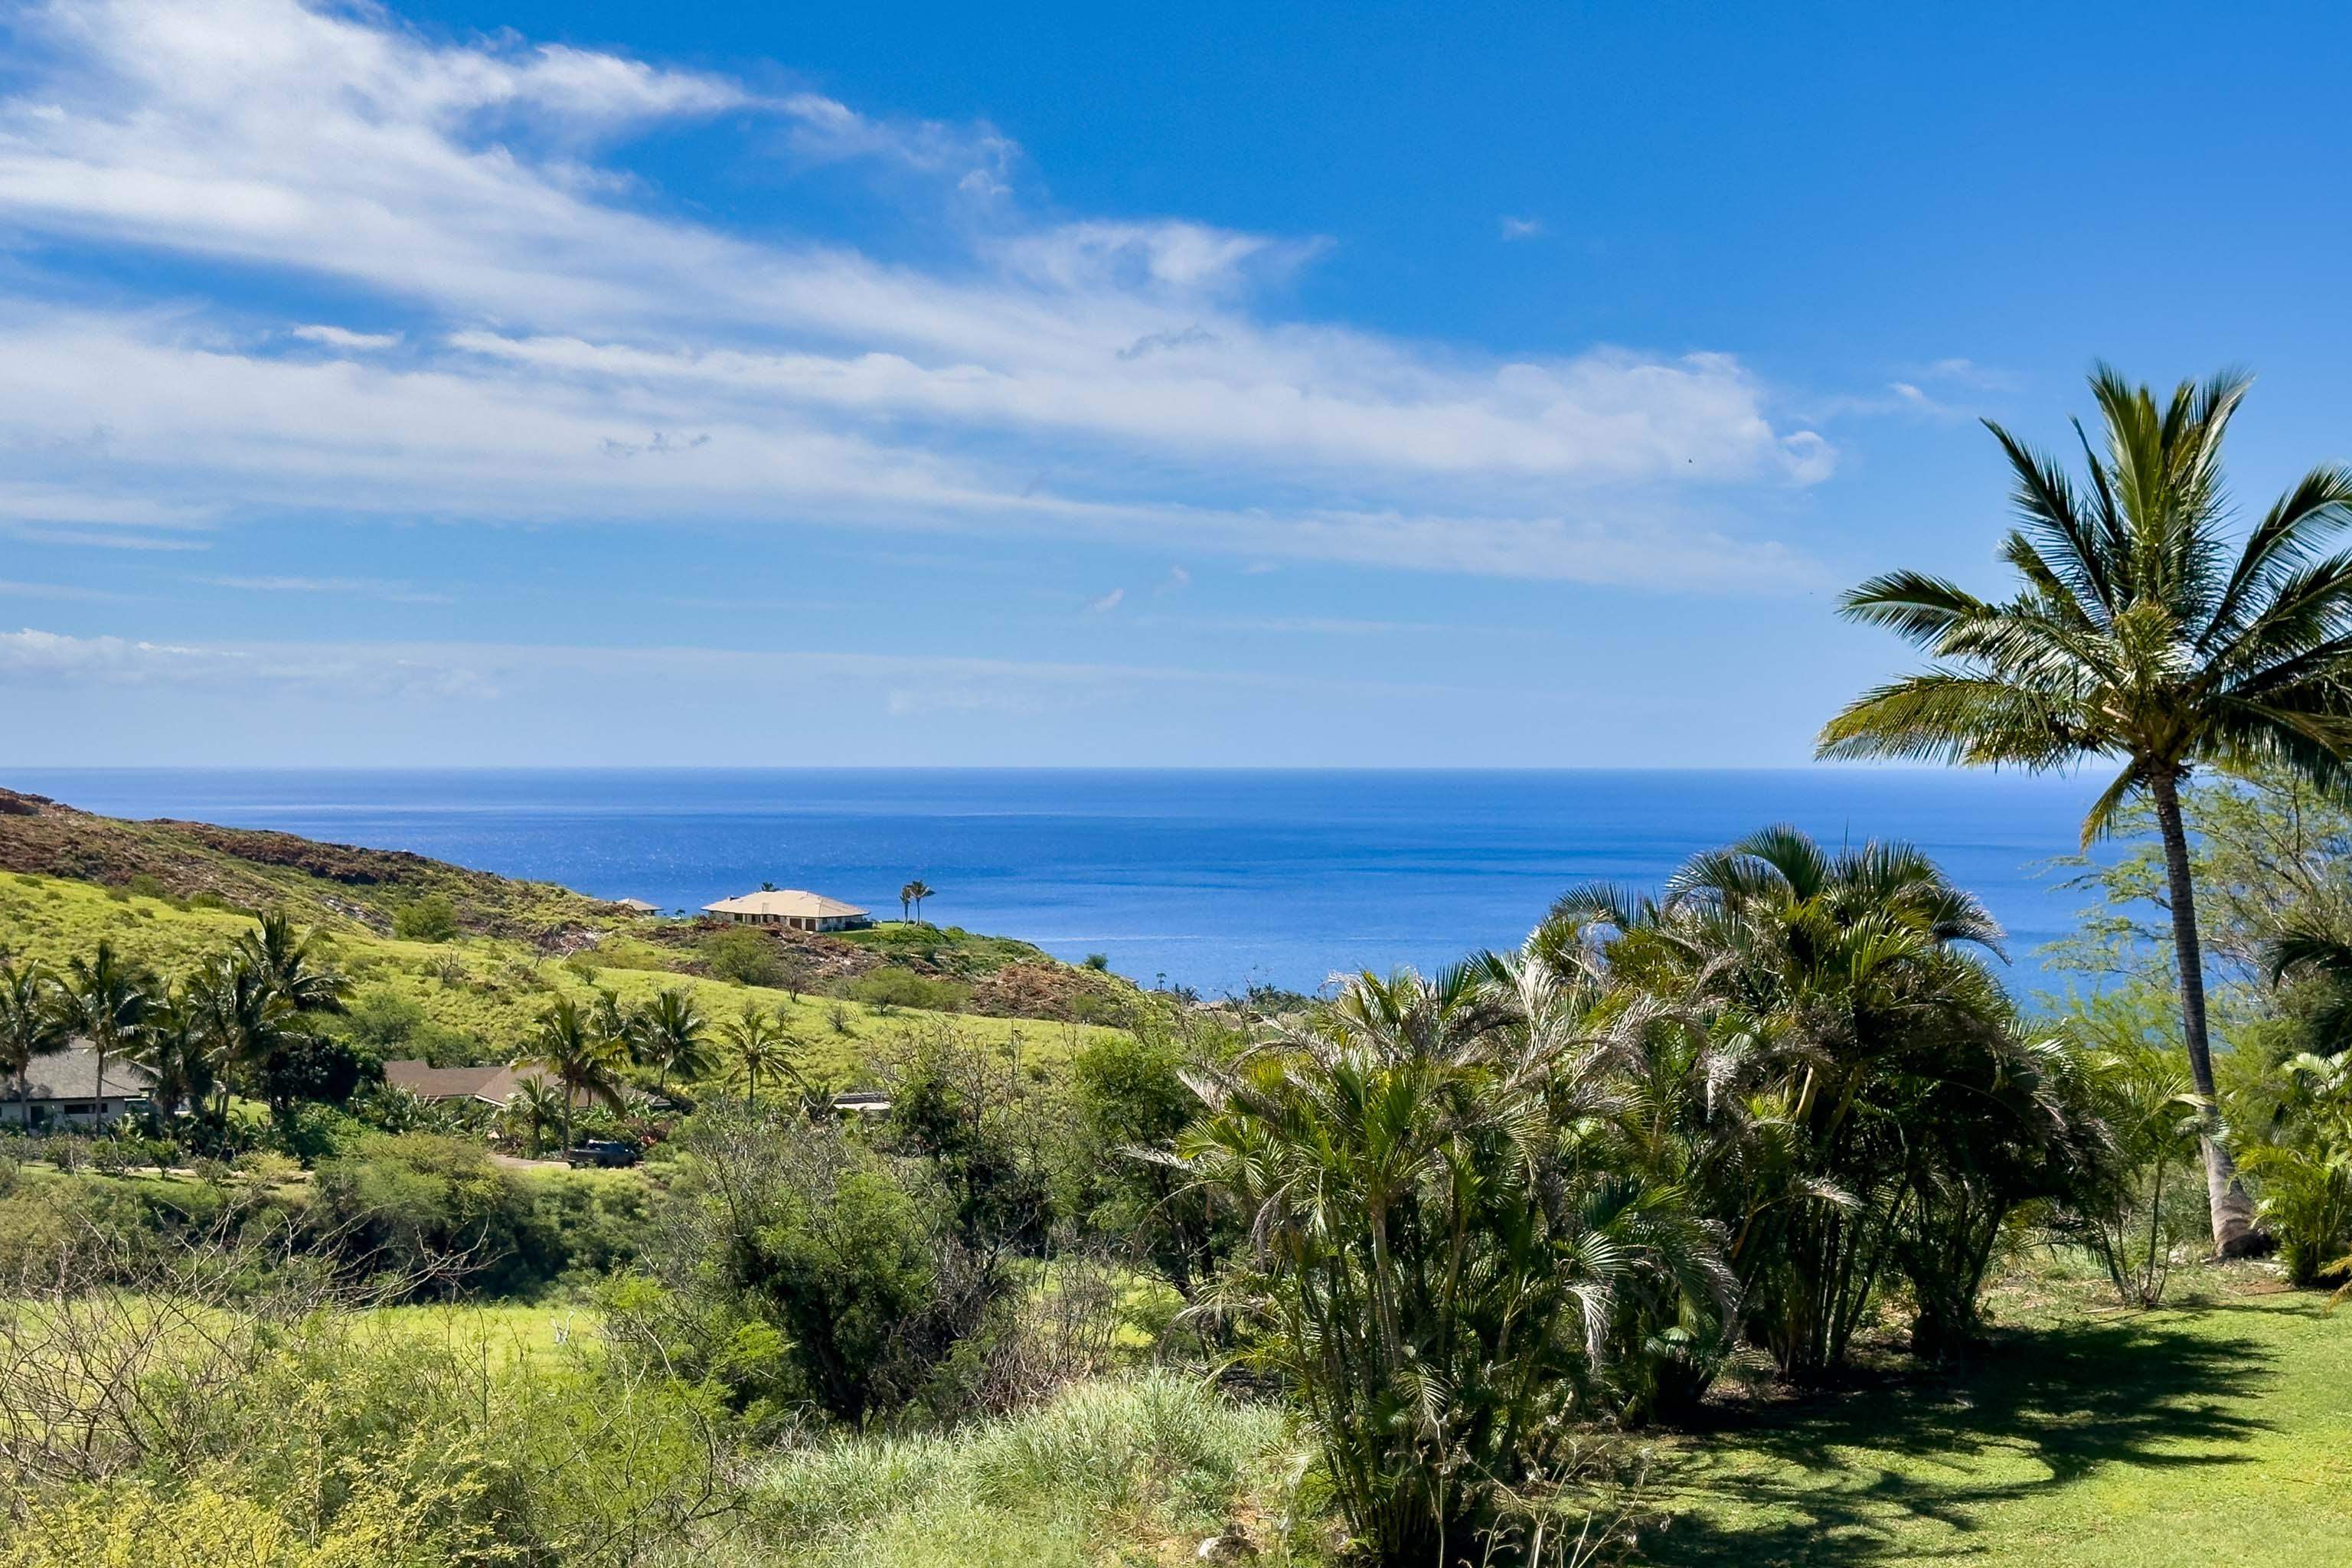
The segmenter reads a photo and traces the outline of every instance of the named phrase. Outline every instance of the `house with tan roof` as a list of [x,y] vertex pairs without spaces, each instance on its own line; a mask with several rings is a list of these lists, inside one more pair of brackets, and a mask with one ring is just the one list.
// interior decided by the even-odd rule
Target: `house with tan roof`
[[808,891],[796,889],[767,889],[704,905],[704,913],[731,923],[768,926],[807,931],[833,931],[862,928],[872,925],[871,914],[865,909]]

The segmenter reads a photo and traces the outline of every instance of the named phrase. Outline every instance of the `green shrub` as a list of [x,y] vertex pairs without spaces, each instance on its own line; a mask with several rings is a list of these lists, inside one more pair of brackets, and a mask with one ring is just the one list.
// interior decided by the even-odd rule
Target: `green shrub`
[[785,967],[773,942],[756,931],[742,929],[725,929],[707,934],[698,944],[705,963],[712,976],[741,984],[774,987],[781,984],[785,976]]
[[159,900],[169,899],[169,891],[161,879],[150,873],[142,872],[132,875],[125,884],[127,890],[134,896]]
[[969,1004],[970,990],[951,980],[921,975],[910,971],[895,968],[878,968],[857,977],[845,988],[849,998],[877,1008],[908,1007],[943,1012],[960,1011]]
[[457,907],[446,894],[429,892],[396,910],[394,915],[394,930],[396,936],[408,941],[439,943],[455,940],[461,932]]

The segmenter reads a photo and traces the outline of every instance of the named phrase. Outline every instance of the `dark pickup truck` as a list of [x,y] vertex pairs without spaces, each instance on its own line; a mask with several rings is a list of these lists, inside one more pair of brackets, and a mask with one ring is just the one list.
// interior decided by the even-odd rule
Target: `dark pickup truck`
[[585,1141],[566,1151],[563,1157],[572,1167],[619,1167],[634,1165],[639,1157],[636,1150],[629,1144],[617,1141]]

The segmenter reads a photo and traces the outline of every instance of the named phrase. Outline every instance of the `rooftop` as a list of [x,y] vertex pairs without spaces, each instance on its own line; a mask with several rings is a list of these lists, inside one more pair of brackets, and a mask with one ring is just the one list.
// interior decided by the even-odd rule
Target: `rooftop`
[[[77,1045],[63,1052],[36,1058],[26,1074],[27,1100],[88,1100],[99,1098],[97,1052],[86,1045]],[[154,1079],[151,1071],[116,1054],[109,1057],[105,1065],[105,1098],[127,1098],[147,1095]],[[14,1099],[16,1085],[10,1081],[0,1081],[0,1093]]]
[[723,914],[751,914],[796,918],[855,918],[868,915],[867,910],[802,889],[770,889],[725,900],[704,906],[706,912]]

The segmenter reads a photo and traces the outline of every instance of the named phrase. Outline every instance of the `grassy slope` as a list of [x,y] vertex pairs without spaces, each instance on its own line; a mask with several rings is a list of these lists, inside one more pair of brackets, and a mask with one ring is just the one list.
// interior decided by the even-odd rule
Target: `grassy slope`
[[[592,1001],[595,986],[610,987],[633,1003],[671,984],[688,987],[714,1021],[733,1016],[747,1001],[784,1013],[807,1045],[810,1066],[846,1086],[862,1080],[867,1063],[913,1029],[950,1026],[969,1037],[1005,1048],[1017,1039],[1024,1059],[1045,1063],[1066,1056],[1095,1030],[1065,1023],[902,1011],[886,1015],[865,1005],[817,997],[788,998],[782,992],[652,970],[603,966],[593,984],[553,961],[537,964],[529,943],[507,938],[470,937],[440,945],[401,941],[350,922],[330,927],[335,961],[364,989],[383,987],[416,1001],[436,1023],[478,1036],[495,1057],[518,1048],[537,1013],[559,992]],[[101,936],[110,936],[126,953],[167,973],[184,972],[252,924],[242,915],[129,895],[73,879],[0,874],[0,949],[54,964],[89,952]],[[846,1034],[832,1026],[836,1007],[849,1028]]]
[[2010,1299],[2011,1330],[1979,1366],[1938,1383],[1906,1384],[1757,1414],[1716,1433],[1673,1441],[1661,1472],[1675,1524],[1646,1543],[1645,1561],[1690,1568],[1852,1568],[1961,1561],[2052,1568],[2189,1568],[2225,1563],[2319,1568],[2352,1560],[2352,1311],[2323,1316],[2319,1299],[2242,1281],[2204,1283],[2210,1300],[2142,1314],[2098,1307],[2086,1286]]

